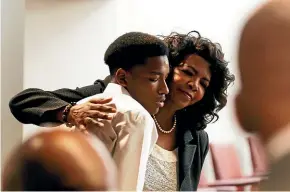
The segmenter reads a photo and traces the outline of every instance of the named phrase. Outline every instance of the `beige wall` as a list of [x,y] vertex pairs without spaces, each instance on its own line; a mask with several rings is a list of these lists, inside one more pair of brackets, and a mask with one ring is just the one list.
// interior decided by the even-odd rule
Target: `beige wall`
[[10,112],[8,105],[8,103],[11,97],[23,89],[23,53],[24,29],[25,7],[25,1],[21,0],[1,0],[1,18],[2,16],[1,25],[1,92],[1,156],[2,166],[3,161],[10,150],[14,147],[16,143],[21,142],[22,136],[22,125],[17,122],[13,117]]

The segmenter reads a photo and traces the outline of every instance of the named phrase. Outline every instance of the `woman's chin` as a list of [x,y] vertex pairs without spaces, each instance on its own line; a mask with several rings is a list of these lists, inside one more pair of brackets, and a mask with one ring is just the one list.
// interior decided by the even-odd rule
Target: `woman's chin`
[[177,101],[179,102],[175,102],[177,110],[180,110],[185,108],[189,106],[191,104],[187,102]]

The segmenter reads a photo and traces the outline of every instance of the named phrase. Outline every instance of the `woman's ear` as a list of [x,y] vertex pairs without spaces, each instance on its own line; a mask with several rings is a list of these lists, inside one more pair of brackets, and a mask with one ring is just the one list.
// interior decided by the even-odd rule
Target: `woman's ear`
[[121,68],[120,68],[116,71],[115,76],[115,81],[120,85],[124,87],[127,87],[127,77],[128,73],[127,75],[128,72]]

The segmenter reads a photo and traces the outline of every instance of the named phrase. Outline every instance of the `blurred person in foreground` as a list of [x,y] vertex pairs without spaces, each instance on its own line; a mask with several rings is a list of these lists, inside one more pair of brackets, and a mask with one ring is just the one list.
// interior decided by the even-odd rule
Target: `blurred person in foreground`
[[102,142],[95,137],[89,138],[82,133],[70,132],[63,130],[52,130],[38,133],[30,138],[14,150],[7,160],[4,166],[2,176],[2,190],[7,191],[88,191],[92,190],[95,191],[118,190],[118,186],[116,174],[116,167],[108,151]]
[[267,2],[257,9],[249,19],[243,28],[239,48],[239,68],[241,76],[241,89],[236,98],[236,110],[239,121],[244,130],[248,132],[255,133],[259,135],[269,155],[270,165],[270,171],[269,178],[261,184],[261,190],[272,191],[272,190],[279,191],[286,190],[290,191],[290,184],[289,180],[290,176],[290,142],[290,74],[290,56],[289,52],[290,48],[290,0],[275,0]]

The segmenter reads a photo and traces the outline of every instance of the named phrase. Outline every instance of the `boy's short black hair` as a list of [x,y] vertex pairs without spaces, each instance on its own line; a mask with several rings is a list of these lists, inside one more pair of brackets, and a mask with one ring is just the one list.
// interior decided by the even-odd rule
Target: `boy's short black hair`
[[163,41],[156,37],[152,35],[146,33],[138,32],[129,32],[119,37],[112,43],[109,46],[105,53],[104,61],[109,67],[111,76],[115,73],[117,69],[121,68],[125,70],[129,70],[136,65],[140,65],[145,63],[147,58],[151,57],[168,55],[168,49],[166,45]]

